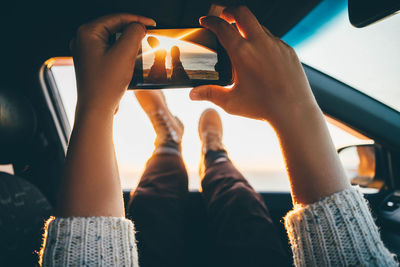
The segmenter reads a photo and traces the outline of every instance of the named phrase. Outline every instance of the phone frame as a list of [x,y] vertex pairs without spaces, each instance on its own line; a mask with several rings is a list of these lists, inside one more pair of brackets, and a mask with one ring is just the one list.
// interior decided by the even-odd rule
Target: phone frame
[[[176,88],[189,88],[198,86],[203,85],[211,85],[228,86],[233,84],[233,71],[231,62],[229,56],[226,51],[220,43],[217,37],[214,33],[211,33],[215,36],[217,45],[217,49],[216,53],[218,58],[218,63],[221,62],[224,69],[229,69],[230,71],[226,70],[226,74],[224,71],[224,79],[212,80],[205,80],[201,79],[193,80],[183,83],[171,83],[159,84],[161,83],[153,84],[148,83],[144,84],[138,84],[138,78],[143,78],[143,64],[142,57],[138,58],[135,63],[135,67],[133,76],[128,88],[133,90],[140,89],[145,89],[149,90],[153,89]],[[187,27],[147,27],[148,30],[157,30],[180,29],[193,29],[197,28],[202,29],[207,29],[203,27],[189,26]],[[115,33],[112,38],[112,42],[115,42],[116,38]],[[139,53],[137,54],[141,54],[142,46],[140,44]]]

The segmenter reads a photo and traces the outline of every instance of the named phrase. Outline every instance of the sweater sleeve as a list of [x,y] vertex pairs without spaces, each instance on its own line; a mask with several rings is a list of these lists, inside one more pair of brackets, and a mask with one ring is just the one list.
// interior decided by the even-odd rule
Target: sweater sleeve
[[399,266],[395,259],[395,256],[390,253],[381,240],[377,226],[375,224],[366,202],[358,188],[353,187],[324,198],[317,202],[309,205],[296,207],[285,216],[285,225],[292,248],[295,266]]
[[133,222],[125,218],[107,217],[80,217],[58,218],[51,217],[46,223],[43,245],[40,255],[40,264],[44,266],[138,266],[138,258],[134,232],[134,227]]

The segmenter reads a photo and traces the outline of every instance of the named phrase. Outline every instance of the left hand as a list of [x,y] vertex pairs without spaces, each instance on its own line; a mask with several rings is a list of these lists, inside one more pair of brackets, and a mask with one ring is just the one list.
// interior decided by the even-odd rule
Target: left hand
[[[266,120],[276,129],[292,122],[294,112],[304,114],[320,112],[302,66],[293,48],[292,48],[270,33],[268,29],[262,26],[252,12],[244,6],[226,8],[220,17],[209,16],[200,18],[200,24],[215,33],[221,44],[226,50],[232,63],[234,78],[234,84],[232,88],[226,88],[215,85],[205,85],[194,88],[190,94],[191,100],[208,100],[219,106],[229,113],[255,119]],[[235,21],[236,27],[231,24]]]
[[[145,35],[145,26],[155,25],[155,21],[149,18],[128,14],[114,14],[105,16],[87,24],[83,25],[78,29],[76,37],[71,43],[71,48],[74,60],[78,91],[77,112],[92,110],[115,113],[122,97],[127,89],[132,77],[136,58],[141,41]],[[111,47],[109,41],[110,37],[117,32],[123,32],[120,37]]]

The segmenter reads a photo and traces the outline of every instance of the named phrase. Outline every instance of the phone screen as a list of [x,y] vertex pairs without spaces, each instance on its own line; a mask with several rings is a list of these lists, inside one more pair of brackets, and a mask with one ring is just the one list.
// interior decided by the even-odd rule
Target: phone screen
[[141,47],[136,60],[134,73],[130,88],[157,88],[194,86],[204,84],[213,84],[226,85],[231,84],[232,77],[230,61],[226,53],[222,48],[214,34],[208,30],[203,28],[182,28],[178,29],[148,29],[146,35],[142,41]]

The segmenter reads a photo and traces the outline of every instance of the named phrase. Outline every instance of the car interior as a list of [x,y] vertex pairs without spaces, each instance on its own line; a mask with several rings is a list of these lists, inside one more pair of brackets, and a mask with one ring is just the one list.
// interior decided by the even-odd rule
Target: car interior
[[[118,12],[129,12],[154,18],[161,27],[199,27],[198,18],[208,14],[212,7],[245,4],[272,33],[297,49],[306,39],[319,34],[319,29],[342,14],[346,16],[346,23],[356,31],[395,19],[399,22],[396,15],[381,22],[377,21],[399,10],[400,6],[397,1],[383,1],[378,8],[367,1],[306,0],[302,1],[288,0],[199,1],[195,0],[148,1],[126,0],[76,1],[34,1],[10,2],[2,17],[2,65],[0,91],[0,266],[36,266],[38,259],[37,252],[40,248],[45,220],[52,216],[57,197],[59,179],[62,169],[72,124],[73,104],[66,103],[60,83],[53,68],[66,66],[73,71],[69,42],[80,25],[103,15]],[[344,81],[331,73],[303,61],[303,66],[317,101],[328,121],[345,132],[364,141],[352,143],[337,148],[339,155],[343,161],[352,183],[361,187],[368,202],[385,244],[391,252],[400,256],[400,105],[399,71],[400,49],[390,58],[377,55],[381,60],[395,62],[387,65],[397,82],[397,89],[389,103],[364,91],[354,82]],[[193,242],[187,256],[188,266],[208,266],[202,261],[201,248],[208,243],[206,229],[198,226],[205,224],[207,214],[197,187],[193,186],[186,204],[187,216],[186,234]],[[280,233],[289,255],[291,253],[282,218],[293,207],[289,189],[268,190],[269,186],[254,186],[263,198]],[[400,44],[400,39],[396,36],[399,28],[387,33],[394,44]],[[134,186],[123,186],[125,202],[129,202],[129,195]],[[386,84],[385,76],[379,81],[381,73],[375,73],[374,79]],[[171,98],[183,91],[168,89]],[[148,137],[148,143],[153,142],[153,138]],[[135,168],[135,172],[140,174],[140,169]]]

